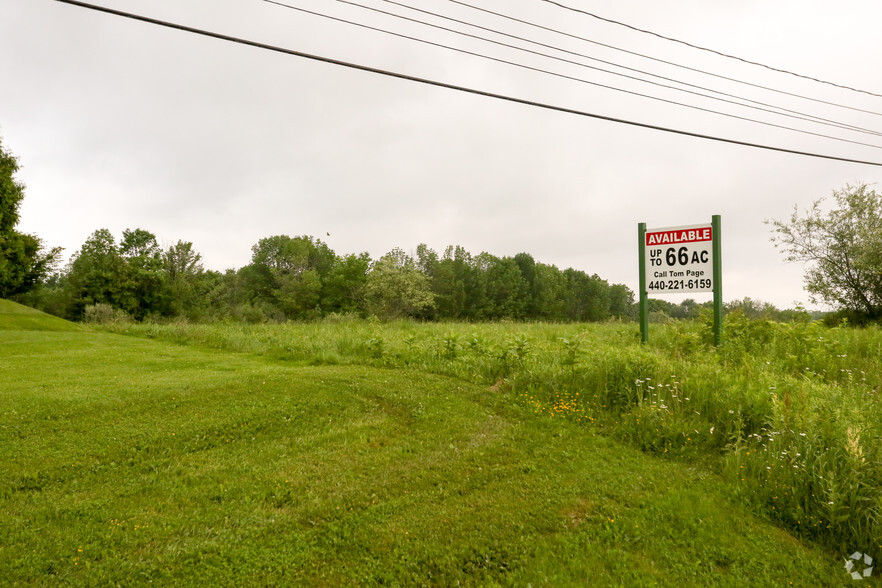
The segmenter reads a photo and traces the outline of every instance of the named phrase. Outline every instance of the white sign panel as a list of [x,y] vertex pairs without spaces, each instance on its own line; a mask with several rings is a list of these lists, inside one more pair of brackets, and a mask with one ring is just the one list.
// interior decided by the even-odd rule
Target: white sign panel
[[670,293],[713,292],[713,237],[711,224],[653,229],[647,229],[645,235],[645,264],[647,292],[651,294]]

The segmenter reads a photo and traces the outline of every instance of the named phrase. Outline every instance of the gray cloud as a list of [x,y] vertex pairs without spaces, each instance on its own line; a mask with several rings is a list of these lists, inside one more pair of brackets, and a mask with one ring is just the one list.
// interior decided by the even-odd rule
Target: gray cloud
[[[749,296],[785,306],[807,298],[801,287],[801,267],[784,264],[769,242],[764,219],[782,217],[848,183],[880,181],[879,168],[819,160],[708,142],[466,95],[244,47],[102,15],[47,0],[0,0],[0,50],[4,55],[0,101],[0,129],[5,145],[21,158],[27,190],[20,226],[73,253],[95,228],[144,227],[167,241],[192,240],[210,268],[221,269],[247,264],[252,243],[271,234],[313,234],[341,253],[368,251],[376,257],[396,246],[412,250],[421,241],[440,251],[449,243],[505,256],[526,250],[542,262],[575,267],[636,289],[636,224],[642,220],[655,227],[706,222],[713,213],[723,215],[725,298]],[[107,5],[346,60],[624,118],[746,140],[880,161],[881,152],[673,107],[345,27],[261,3],[238,0],[187,3],[134,1]],[[872,28],[882,14],[880,6],[868,0],[831,14],[828,4],[708,3],[701,2],[602,4],[595,9],[605,15],[758,60],[876,90],[882,41]],[[540,3],[496,2],[484,6],[659,56],[882,112],[882,100],[765,72],[569,14]],[[765,99],[879,129],[878,117],[762,95]],[[541,33],[542,39],[633,64],[641,61]],[[578,75],[642,91],[647,87],[579,70]],[[458,8],[457,15],[501,27],[505,24]],[[384,24],[383,20],[335,7],[341,15]],[[447,3],[425,2],[427,9],[447,12]],[[302,3],[325,10],[329,3]]]

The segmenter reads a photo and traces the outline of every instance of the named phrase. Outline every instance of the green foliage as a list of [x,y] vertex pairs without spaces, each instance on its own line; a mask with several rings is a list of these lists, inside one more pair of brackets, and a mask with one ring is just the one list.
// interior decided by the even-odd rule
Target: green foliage
[[128,314],[119,309],[114,309],[111,305],[100,303],[85,307],[83,321],[87,323],[107,324],[112,323],[125,323],[131,320]]
[[162,253],[153,234],[141,229],[123,231],[123,241],[118,245],[112,233],[106,229],[99,229],[90,236],[70,263],[63,286],[68,292],[71,306],[67,311],[67,316],[78,319],[83,317],[86,307],[97,304],[105,304],[122,311],[139,320],[151,315],[157,316],[170,314],[170,295],[168,275],[165,271]]
[[99,229],[88,238],[80,250],[72,259],[66,277],[66,286],[70,291],[74,306],[68,316],[81,317],[86,306],[102,303],[120,308],[133,306],[133,302],[125,290],[126,276],[125,262],[120,253],[114,237],[108,229]]
[[323,275],[328,272],[334,261],[335,256],[332,250],[320,240],[308,236],[292,237],[285,235],[280,235],[262,239],[252,247],[252,263],[256,265],[262,265],[267,267],[277,275],[287,273],[295,275],[307,270],[312,269]]
[[37,288],[53,269],[58,262],[61,252],[60,248],[45,249],[41,240],[33,235],[20,233],[14,229],[19,220],[19,211],[24,195],[24,185],[14,178],[19,168],[18,160],[6,150],[0,140],[0,299],[24,294]]
[[279,308],[284,312],[286,317],[295,318],[316,318],[319,314],[318,310],[322,286],[320,277],[317,271],[312,269],[307,269],[298,274],[286,273],[279,276],[276,281],[277,287],[273,292]]
[[350,313],[361,314],[365,307],[365,289],[371,261],[367,252],[358,255],[350,254],[339,258],[323,281],[321,306],[323,311],[330,313]]
[[14,178],[19,169],[18,159],[7,151],[0,141],[0,235],[7,235],[13,231],[19,220],[19,209],[24,196],[24,185]]
[[478,297],[476,289],[476,273],[471,264],[471,256],[464,248],[451,246],[446,249],[443,257],[437,264],[432,273],[428,274],[432,282],[432,289],[435,295],[435,303],[437,311],[437,316],[450,319],[461,319],[475,315],[478,302]]
[[153,234],[143,229],[124,230],[119,252],[125,262],[124,287],[128,292],[131,306],[123,309],[138,319],[142,319],[150,314],[159,315],[168,315],[170,302],[169,277],[165,269],[162,257],[163,253]]
[[0,296],[10,297],[19,296],[38,288],[43,281],[57,264],[61,253],[61,248],[54,248],[47,251],[40,239],[32,235],[13,232],[0,236]]
[[517,260],[507,257],[499,258],[483,252],[478,257],[477,263],[485,269],[481,275],[486,299],[484,319],[522,319],[526,316],[529,302],[529,284],[522,272]]
[[133,230],[127,229],[123,231],[123,236],[119,248],[120,254],[127,259],[132,260],[139,266],[154,269],[158,264],[162,253],[154,235],[148,231],[139,228]]
[[774,232],[772,239],[776,246],[782,248],[788,261],[798,261],[810,264],[805,275],[805,285],[815,301],[822,301],[841,309],[856,313],[869,320],[882,319],[882,195],[865,185],[849,186],[833,193],[836,207],[826,213],[822,209],[823,199],[818,200],[801,216],[796,208],[788,221],[771,220]]
[[161,254],[162,268],[168,282],[171,315],[197,319],[203,317],[210,306],[209,293],[218,280],[218,274],[207,275],[201,263],[201,256],[193,247],[192,242],[179,241]]
[[424,244],[417,246],[417,260],[397,248],[373,263],[367,253],[339,256],[319,240],[309,236],[293,237],[282,235],[265,238],[253,246],[251,264],[221,273],[205,270],[191,242],[180,241],[162,252],[153,234],[143,229],[125,230],[119,244],[105,228],[92,234],[64,271],[46,281],[47,288],[27,300],[36,307],[79,321],[88,305],[108,304],[139,320],[149,317],[196,321],[237,320],[250,323],[318,319],[333,314],[375,315],[385,321],[405,317],[433,320],[510,320],[601,321],[634,316],[634,295],[625,285],[610,284],[599,277],[569,268],[565,270],[537,262],[527,253],[501,258],[484,252],[474,257],[461,247],[447,247],[442,258]]
[[428,279],[417,267],[413,259],[401,250],[396,248],[379,259],[373,266],[367,278],[365,288],[367,311],[385,320],[416,316],[421,312],[433,307],[434,297],[430,289]]
[[241,302],[256,307],[263,307],[269,310],[268,314],[276,313],[287,319],[308,319],[320,316],[323,281],[332,271],[338,259],[333,251],[321,241],[308,236],[294,237],[279,235],[262,239],[252,247],[252,264],[239,271],[243,285],[244,299],[240,298]]

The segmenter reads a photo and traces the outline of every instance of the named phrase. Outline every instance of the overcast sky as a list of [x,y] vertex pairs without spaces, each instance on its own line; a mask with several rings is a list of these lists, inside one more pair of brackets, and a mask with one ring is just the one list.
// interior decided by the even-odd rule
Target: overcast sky
[[[698,139],[442,89],[163,28],[49,0],[0,0],[0,131],[5,147],[19,157],[26,189],[19,228],[73,254],[95,229],[145,228],[165,245],[191,240],[208,268],[222,270],[248,264],[254,242],[275,234],[318,236],[339,254],[367,251],[376,258],[397,246],[412,252],[422,241],[441,253],[449,243],[502,256],[526,251],[542,262],[582,270],[637,290],[637,223],[663,227],[709,222],[713,213],[722,215],[724,300],[752,297],[783,307],[807,301],[800,265],[787,264],[770,242],[764,219],[780,219],[849,184],[880,182],[882,169]],[[381,33],[257,0],[95,0],[101,5],[321,56],[592,113],[696,133],[881,163],[882,150],[687,108]],[[559,1],[563,4],[770,66],[882,94],[882,4],[878,0],[706,1]],[[842,124],[882,131],[882,99],[745,64],[585,16],[541,0],[463,1],[547,28],[745,82],[850,107],[846,109],[697,73],[480,12],[449,0],[400,0],[404,4],[552,46],[542,47],[415,12],[382,0],[355,0],[366,5],[623,73],[580,54]],[[291,5],[599,84],[852,141],[882,145],[882,137],[719,102],[407,22],[332,0],[279,0]]]

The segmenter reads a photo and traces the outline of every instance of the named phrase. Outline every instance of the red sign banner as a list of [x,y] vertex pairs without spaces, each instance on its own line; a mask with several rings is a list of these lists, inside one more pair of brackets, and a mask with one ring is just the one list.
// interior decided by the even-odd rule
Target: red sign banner
[[672,244],[691,243],[707,241],[712,241],[712,227],[701,227],[697,228],[669,230],[657,232],[647,232],[645,236],[646,240],[646,246]]

